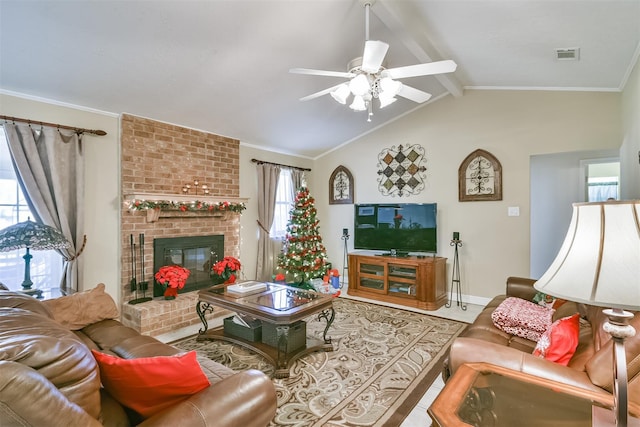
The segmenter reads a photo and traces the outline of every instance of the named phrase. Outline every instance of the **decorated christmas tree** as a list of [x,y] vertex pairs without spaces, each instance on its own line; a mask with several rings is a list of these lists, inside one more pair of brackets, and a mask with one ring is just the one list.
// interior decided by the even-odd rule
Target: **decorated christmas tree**
[[326,274],[328,267],[326,260],[326,250],[322,242],[322,238],[319,233],[319,221],[316,217],[317,212],[314,206],[314,198],[310,196],[307,187],[301,187],[298,191],[292,208],[290,212],[290,219],[287,226],[287,233],[283,251],[279,258],[278,267],[285,272],[288,281],[293,282],[302,287],[308,287],[311,279],[322,277]]

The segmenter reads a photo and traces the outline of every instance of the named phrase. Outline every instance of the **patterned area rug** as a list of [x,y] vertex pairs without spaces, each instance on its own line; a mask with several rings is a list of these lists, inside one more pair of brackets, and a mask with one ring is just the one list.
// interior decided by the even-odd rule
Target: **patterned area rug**
[[[289,378],[273,380],[278,393],[278,411],[270,426],[320,427],[325,426],[399,426],[426,391],[441,370],[443,357],[452,340],[465,328],[466,324],[407,311],[337,297],[334,301],[336,318],[329,331],[336,351],[330,352],[316,352],[298,359],[291,367]],[[256,368],[272,376],[274,368],[263,358],[241,347],[221,341],[197,342],[194,336],[171,344],[187,351],[194,350],[235,370]],[[310,316],[307,320],[307,334],[321,339],[326,322]]]

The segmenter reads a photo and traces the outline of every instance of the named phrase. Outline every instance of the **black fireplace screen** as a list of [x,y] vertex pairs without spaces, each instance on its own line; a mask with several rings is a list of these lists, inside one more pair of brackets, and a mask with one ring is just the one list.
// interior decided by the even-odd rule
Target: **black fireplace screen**
[[[212,285],[211,268],[213,264],[224,257],[224,235],[210,235],[208,236],[197,236],[166,238],[160,238],[154,239],[154,274],[164,265],[178,265],[190,269],[191,273],[183,289],[179,290],[179,294],[205,288]],[[162,296],[165,288],[154,281],[154,288],[153,297]]]

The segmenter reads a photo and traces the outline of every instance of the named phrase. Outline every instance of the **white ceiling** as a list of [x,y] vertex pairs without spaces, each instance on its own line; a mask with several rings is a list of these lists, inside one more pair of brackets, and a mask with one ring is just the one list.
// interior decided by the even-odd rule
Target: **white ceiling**
[[[403,98],[381,111],[375,108],[372,123],[366,122],[366,112],[355,112],[326,96],[302,103],[297,99],[344,81],[339,78],[288,74],[290,67],[345,71],[349,60],[362,55],[365,36],[363,0],[199,1],[18,1],[0,0],[0,89],[5,93],[17,93],[114,113],[125,112],[229,136],[256,147],[314,158],[420,106]],[[433,94],[432,102],[445,95],[464,96],[463,88],[604,90],[620,91],[638,55],[640,43],[640,0],[378,0],[372,5],[370,39],[388,42],[387,67],[395,67],[452,58],[459,66],[454,74],[403,79],[404,83]],[[555,48],[580,47],[580,61],[556,61]]]

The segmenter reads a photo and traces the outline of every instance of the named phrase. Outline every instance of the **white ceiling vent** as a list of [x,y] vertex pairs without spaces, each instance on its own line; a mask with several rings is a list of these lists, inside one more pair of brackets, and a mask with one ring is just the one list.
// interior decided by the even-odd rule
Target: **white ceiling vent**
[[556,55],[556,59],[559,60],[579,60],[580,54],[580,48],[557,48],[556,50],[555,48]]

